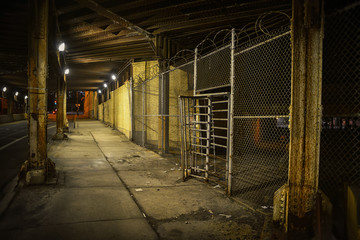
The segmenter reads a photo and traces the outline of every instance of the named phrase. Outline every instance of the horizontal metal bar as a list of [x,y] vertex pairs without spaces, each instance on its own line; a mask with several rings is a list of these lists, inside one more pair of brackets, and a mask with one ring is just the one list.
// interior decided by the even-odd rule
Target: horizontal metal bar
[[199,61],[204,58],[208,57],[221,51],[227,48],[229,48],[230,50],[231,44],[227,44],[229,45],[226,45],[214,51],[203,56],[199,57],[197,61]]
[[192,144],[192,143],[189,145],[203,148],[207,148],[207,146],[206,145]]
[[221,147],[226,149],[229,147],[227,146],[226,146],[214,143],[210,143],[211,145]]
[[236,56],[242,54],[251,50],[258,47],[270,42],[287,35],[290,34],[290,31],[288,31],[284,33],[269,39],[254,45],[248,48],[238,52],[234,54]]
[[224,130],[228,130],[228,128],[222,127],[211,127],[214,129]]
[[210,113],[206,114],[202,114],[198,113],[200,114],[195,113],[192,115],[199,116],[207,116],[212,115],[214,114],[208,114]]
[[219,110],[212,110],[212,112],[227,112],[229,110],[227,109],[223,109]]
[[224,103],[228,103],[228,100],[224,100],[220,101],[212,101],[212,104]]
[[193,154],[202,155],[202,156],[206,156],[208,155],[203,153],[191,151],[189,151]]
[[206,138],[194,136],[190,136],[191,138],[196,139],[205,140],[209,140]]
[[224,84],[226,85],[215,86],[217,87],[202,88],[202,89],[197,88],[196,90],[197,92],[204,91],[214,90],[225,87],[229,87],[232,85],[228,84]]
[[204,105],[195,105],[197,106],[193,106],[193,108],[207,108],[210,106]]
[[190,65],[194,63],[194,60],[193,60],[189,62],[188,62],[173,69],[171,69],[165,72],[160,73],[159,75],[164,74],[168,74],[169,73],[180,69],[187,65]]
[[188,175],[196,178],[207,179],[205,177],[199,176],[194,174],[190,174]]
[[193,97],[205,97],[203,96],[207,97],[220,96],[228,96],[231,94],[227,92],[220,92],[218,93],[209,93],[201,94],[197,94]]
[[212,120],[219,121],[226,121],[229,119],[225,118],[212,118]]
[[268,116],[235,116],[232,118],[237,119],[251,119],[266,118],[286,118],[291,116],[287,115],[270,115]]
[[226,139],[227,141],[228,137],[226,136],[221,136],[215,135],[211,135],[212,137],[217,138]]
[[206,172],[206,170],[204,169],[199,168],[195,167],[191,167],[191,169],[198,171]]
[[209,124],[209,122],[193,121],[190,123],[199,124]]

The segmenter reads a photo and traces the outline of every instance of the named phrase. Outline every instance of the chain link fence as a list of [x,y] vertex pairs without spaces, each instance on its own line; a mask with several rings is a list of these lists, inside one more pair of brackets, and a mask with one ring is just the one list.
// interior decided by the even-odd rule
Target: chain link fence
[[287,182],[289,155],[288,151],[289,135],[288,123],[289,119],[289,109],[291,97],[291,56],[290,35],[288,27],[250,41],[244,46],[239,46],[235,52],[234,107],[233,177],[232,190],[233,195],[239,196],[243,199],[259,205],[272,205],[274,192]]
[[181,137],[181,131],[179,111],[178,96],[183,95],[192,94],[193,90],[193,78],[194,66],[193,61],[176,67],[169,66],[170,70],[162,72],[159,71],[158,63],[150,68],[158,71],[149,70],[149,74],[141,74],[134,79],[133,97],[134,105],[133,113],[134,119],[134,129],[133,140],[138,144],[160,153],[170,153],[176,155],[180,155]]
[[[291,99],[291,44],[289,25],[274,31],[258,31],[259,27],[247,33],[242,30],[236,30],[235,43],[231,44],[229,37],[230,30],[222,30],[222,35],[216,33],[213,38],[208,38],[198,45],[195,51],[189,51],[190,55],[179,54],[177,59],[170,59],[166,67],[160,68],[158,64],[151,66],[143,73],[134,78],[133,97],[133,141],[157,152],[181,155],[181,132],[179,96],[192,96],[194,92],[198,94],[226,92],[230,92],[233,81],[232,113],[233,117],[233,138],[231,143],[225,126],[213,124],[219,129],[214,133],[227,140],[216,144],[232,145],[232,180],[231,187],[233,195],[255,206],[272,206],[274,192],[288,182],[289,148],[289,110]],[[345,183],[359,187],[360,183],[360,135],[360,97],[359,60],[357,52],[360,28],[359,7],[355,6],[327,17],[326,22],[324,43],[322,101],[323,107],[323,120],[320,153],[320,187],[329,197],[338,195],[337,189],[341,189]],[[217,117],[230,119],[224,114]]]
[[[360,21],[360,5],[357,4],[346,8],[333,14],[328,15],[325,22],[325,32],[323,54],[323,68],[322,99],[323,111],[320,153],[319,187],[330,199],[333,205],[334,222],[342,222],[337,226],[345,224],[346,220],[338,216],[344,216],[345,211],[344,207],[344,198],[338,196],[345,196],[344,191],[348,185],[359,197],[360,191],[360,73],[359,68],[360,64],[359,51]],[[336,230],[341,233],[341,228]]]

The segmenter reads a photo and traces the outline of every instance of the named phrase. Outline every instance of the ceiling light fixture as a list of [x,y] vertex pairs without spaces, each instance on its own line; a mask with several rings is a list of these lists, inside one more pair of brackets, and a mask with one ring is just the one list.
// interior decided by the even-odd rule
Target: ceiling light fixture
[[116,80],[117,79],[115,74],[112,74],[111,78],[113,79],[111,80]]
[[59,46],[58,48],[59,52],[63,52],[65,49],[65,44],[63,41]]
[[26,94],[24,97],[25,100],[29,98],[28,97]]
[[18,96],[19,92],[15,92],[15,96]]
[[107,84],[105,83],[104,82],[104,87],[107,88]]
[[64,72],[65,74],[65,75],[69,74],[70,71],[69,68],[66,68]]
[[101,90],[99,88],[98,93],[101,94]]
[[7,91],[7,87],[3,87],[3,92],[6,92]]

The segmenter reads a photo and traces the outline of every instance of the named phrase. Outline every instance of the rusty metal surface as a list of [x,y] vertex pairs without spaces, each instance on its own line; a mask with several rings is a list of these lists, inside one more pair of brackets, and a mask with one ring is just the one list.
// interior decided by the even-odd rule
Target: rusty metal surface
[[322,1],[318,1],[309,3],[293,1],[292,35],[292,87],[290,121],[290,141],[289,186],[289,212],[299,218],[304,218],[306,214],[314,210],[315,197],[318,190],[319,160],[320,129],[321,113],[322,50],[323,34],[323,21],[324,15],[323,10]]
[[46,131],[47,117],[46,113],[47,103],[47,88],[46,84],[47,72],[47,56],[48,24],[48,17],[47,13],[48,9],[48,1],[44,0],[41,0],[32,2],[31,9],[33,9],[33,14],[31,17],[31,34],[29,38],[31,48],[29,48],[29,66],[28,73],[29,85],[28,89],[29,95],[29,143],[30,147],[29,158],[29,169],[44,169],[47,156]]

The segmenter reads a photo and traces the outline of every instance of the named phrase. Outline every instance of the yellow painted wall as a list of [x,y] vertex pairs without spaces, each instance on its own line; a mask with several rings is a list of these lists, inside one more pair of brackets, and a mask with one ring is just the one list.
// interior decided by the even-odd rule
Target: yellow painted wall
[[[178,69],[170,72],[169,96],[169,116],[175,116],[173,115],[180,116],[180,111],[178,97],[179,95],[192,96],[194,91],[188,89],[188,81],[192,81],[192,76],[189,76],[188,73],[180,69]],[[178,149],[181,144],[181,132],[180,117],[169,117],[169,146],[170,150],[174,149]]]
[[131,138],[131,128],[130,97],[130,85],[128,81],[124,83],[124,85],[114,91],[114,94],[116,103],[115,108],[115,126],[119,131],[123,133],[129,138]]
[[[160,78],[156,77],[146,82],[145,87],[145,115],[151,115],[147,117],[145,119],[146,143],[158,148],[159,136],[161,133],[159,130],[159,125],[160,121],[159,114],[159,79]],[[151,73],[154,69],[150,70],[153,66],[158,64],[157,60],[151,62],[147,62],[146,67],[146,74],[147,78],[152,78]],[[159,68],[156,68],[155,72],[159,72]]]
[[[152,148],[161,148],[161,120],[159,116],[159,78],[156,77],[151,80],[146,82],[144,86],[145,96],[142,96],[142,86],[140,83],[144,80],[136,77],[145,71],[145,74],[142,74],[142,78],[148,79],[159,69],[150,70],[152,66],[157,65],[157,61],[152,61],[148,62],[143,62],[133,63],[134,88],[133,94],[134,130],[133,136],[131,136],[131,128],[130,85],[127,81],[123,86],[110,93],[110,99],[104,103],[104,112],[105,122],[112,126],[115,122],[115,128],[126,135],[129,138],[133,138],[137,143],[141,142],[142,136],[142,106],[145,106],[145,115],[152,115],[145,117],[145,138],[146,144],[150,144]],[[192,90],[188,90],[188,81],[192,81],[192,76],[189,76],[188,73],[180,69],[169,72],[170,83],[169,88],[169,93],[170,97],[169,102],[169,130],[170,150],[178,151],[181,144],[181,128],[179,120],[179,112],[178,95],[192,95]],[[102,111],[103,104],[99,104],[97,110],[98,110],[99,120],[103,120]],[[95,96],[97,102],[97,92]]]
[[[159,81],[158,77],[146,82],[144,86],[144,91],[145,93],[144,98],[142,95],[143,89],[140,83],[147,79],[151,78],[158,75],[159,69],[153,66],[159,65],[157,61],[149,61],[145,62],[139,62],[133,63],[134,89],[134,94],[133,98],[134,104],[134,126],[135,130],[133,138],[138,142],[142,139],[142,109],[145,105],[145,115],[158,115],[158,95]],[[150,144],[156,146],[158,145],[159,117],[157,116],[145,117],[145,141]]]

